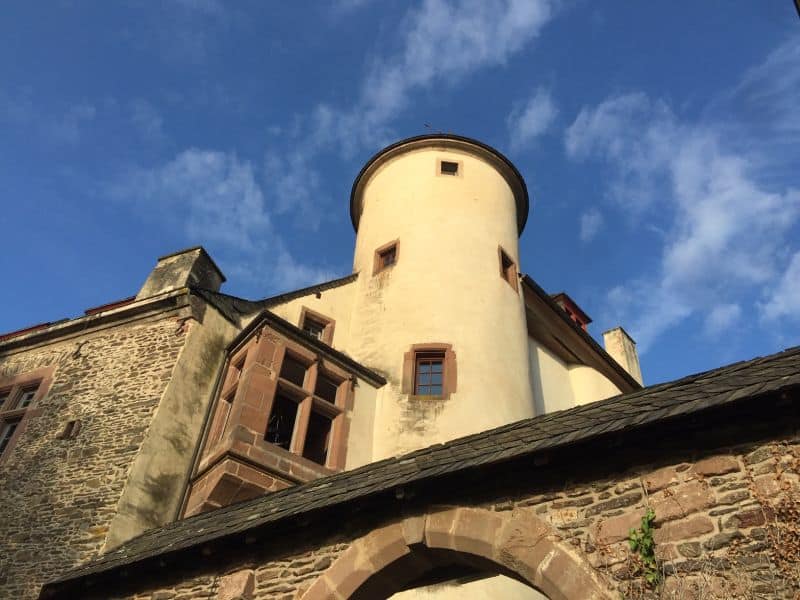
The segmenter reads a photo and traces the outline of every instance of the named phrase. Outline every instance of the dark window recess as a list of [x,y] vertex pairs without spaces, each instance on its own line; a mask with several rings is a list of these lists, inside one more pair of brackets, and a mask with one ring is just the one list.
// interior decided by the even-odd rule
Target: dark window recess
[[327,460],[329,442],[332,422],[330,418],[312,411],[310,415],[303,453],[304,457],[324,466]]
[[280,377],[301,387],[303,387],[306,370],[306,366],[294,358],[287,354],[283,361],[280,372]]
[[517,276],[516,266],[512,259],[500,248],[500,267],[501,275],[514,289],[518,289],[516,284]]
[[327,325],[305,315],[302,329],[311,336],[321,340],[326,326]]
[[383,269],[393,265],[396,263],[396,248],[397,247],[393,246],[379,253],[380,261],[380,268]]
[[336,396],[339,384],[324,375],[319,375],[315,387],[315,395],[322,399],[334,404],[336,400]]
[[81,422],[78,420],[71,420],[66,424],[64,429],[59,437],[62,439],[72,439],[76,437],[80,431],[81,426]]
[[31,404],[38,388],[34,387],[27,389],[23,390],[16,405],[15,409],[20,409],[28,407]]
[[440,166],[442,174],[453,175],[457,175],[459,166],[457,162],[441,161]]
[[443,395],[443,372],[444,354],[439,352],[427,352],[417,354],[415,369],[415,395]]
[[10,396],[10,392],[4,392],[0,393],[0,409],[1,411],[3,407],[8,400]]
[[291,449],[290,448],[298,407],[297,403],[287,397],[280,394],[276,394],[268,423],[265,439],[268,442],[279,446],[287,450]]
[[19,419],[14,421],[10,421],[3,423],[0,427],[0,455],[2,455],[9,443],[16,429],[19,424]]

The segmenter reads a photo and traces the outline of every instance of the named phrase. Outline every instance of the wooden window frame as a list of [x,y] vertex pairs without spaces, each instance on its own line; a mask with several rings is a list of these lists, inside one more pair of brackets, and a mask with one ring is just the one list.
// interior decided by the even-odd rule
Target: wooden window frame
[[[456,354],[453,350],[451,344],[441,343],[423,343],[414,345],[404,354],[403,371],[401,386],[401,393],[408,394],[411,398],[430,399],[448,399],[451,394],[457,392],[457,369]],[[416,368],[419,354],[442,353],[443,357],[442,395],[416,395]]]
[[[518,283],[518,273],[516,263],[506,251],[500,246],[498,246],[499,271],[501,278],[507,282],[514,290],[515,292],[519,292]],[[507,261],[509,266],[504,265]]]
[[[17,427],[0,455],[0,465],[4,464],[9,458],[23,433],[32,419],[38,417],[42,411],[40,403],[48,392],[53,380],[54,367],[44,367],[0,380],[0,393],[9,395],[0,407],[0,432],[4,429],[7,424],[17,422]],[[23,392],[36,386],[36,391],[34,397],[26,407],[16,408],[19,398]]]
[[[375,250],[374,258],[373,275],[390,270],[399,262],[399,239],[396,239],[381,246]],[[384,257],[388,250],[392,249],[394,247],[394,261],[390,264],[384,264]]]
[[305,306],[302,306],[299,321],[299,327],[302,331],[307,318],[324,325],[321,337],[319,339],[323,342],[329,345],[332,345],[335,324],[335,320],[311,309]]

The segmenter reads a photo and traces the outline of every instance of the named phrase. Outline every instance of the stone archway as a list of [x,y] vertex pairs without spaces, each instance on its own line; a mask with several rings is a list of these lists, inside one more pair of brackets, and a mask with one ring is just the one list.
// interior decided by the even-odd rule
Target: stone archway
[[[516,509],[511,512],[496,512],[477,508],[453,507],[408,517],[377,529],[354,541],[302,596],[302,600],[343,600],[353,598],[379,598],[400,590],[398,573],[404,581],[412,580],[430,564],[428,555],[453,552],[495,565],[499,571],[507,573],[539,590],[552,600],[604,600],[612,598],[611,587],[576,549],[561,539],[552,528],[540,519],[529,509]],[[365,592],[365,587],[383,592]]]

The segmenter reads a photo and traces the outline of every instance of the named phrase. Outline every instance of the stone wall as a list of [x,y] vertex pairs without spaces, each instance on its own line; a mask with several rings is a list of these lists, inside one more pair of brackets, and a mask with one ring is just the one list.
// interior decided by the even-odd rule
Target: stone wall
[[[145,320],[111,326],[62,341],[0,355],[0,380],[43,367],[56,367],[48,394],[37,403],[40,415],[32,419],[0,469],[0,598],[35,598],[42,583],[99,554],[132,465],[184,342],[184,331],[174,312]],[[80,420],[79,434],[71,440],[57,438],[69,420]]]
[[[532,462],[498,470],[492,479],[463,476],[431,493],[407,494],[404,499],[374,501],[370,506],[343,508],[339,516],[325,516],[285,525],[283,530],[248,534],[243,543],[231,542],[230,551],[222,553],[210,546],[202,547],[180,567],[154,568],[138,576],[130,589],[116,588],[117,598],[167,600],[256,598],[287,600],[301,598],[324,573],[328,583],[355,571],[336,562],[352,560],[353,547],[370,545],[369,536],[397,520],[399,515],[420,514],[448,505],[500,515],[524,512],[549,525],[551,538],[567,544],[611,586],[613,594],[629,598],[701,598],[705,600],[728,598],[795,598],[800,588],[800,537],[798,525],[800,439],[795,429],[792,433],[767,440],[723,446],[699,453],[693,450],[675,454],[677,458],[604,471],[576,465],[572,472],[553,468],[541,481],[527,475],[537,470]],[[655,511],[655,544],[663,583],[651,589],[644,582],[640,560],[628,546],[629,529],[638,527],[648,507]],[[451,536],[470,535],[453,527]],[[100,597],[112,597],[107,586]],[[479,489],[473,483],[484,481]]]

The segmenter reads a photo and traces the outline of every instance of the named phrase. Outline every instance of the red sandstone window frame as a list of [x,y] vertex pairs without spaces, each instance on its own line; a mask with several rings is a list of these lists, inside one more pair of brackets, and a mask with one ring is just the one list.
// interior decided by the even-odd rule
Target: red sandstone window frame
[[500,276],[518,293],[518,273],[516,264],[507,252],[500,246],[498,246],[498,252]]
[[[448,399],[450,395],[457,391],[457,369],[456,354],[453,350],[451,344],[441,343],[423,343],[413,345],[404,355],[402,380],[401,385],[401,392],[415,398]],[[418,366],[420,362],[434,356],[440,356],[442,360],[442,394],[431,395],[427,394],[423,395],[417,394],[417,386]]]
[[[0,379],[0,398],[4,398],[0,408],[0,436],[4,433],[10,424],[16,423],[16,427],[0,454],[0,465],[4,464],[10,457],[21,436],[32,419],[38,417],[42,411],[40,403],[48,392],[53,379],[54,367],[45,367],[6,378]],[[24,392],[35,390],[34,395],[24,407],[17,406]]]
[[[288,451],[318,465],[334,470],[341,470],[344,466],[344,446],[346,442],[344,425],[345,413],[349,403],[352,383],[347,375],[303,349],[288,346],[283,349],[278,375],[276,390],[267,408],[267,422],[271,418],[277,395],[281,396],[297,403],[297,409],[293,431]],[[306,456],[306,447],[311,419],[314,414],[330,420],[330,428],[327,436],[325,461],[321,463]],[[280,376],[287,357],[305,365],[306,370],[302,386]],[[317,395],[317,385],[320,375],[337,383],[337,388],[334,404]]]
[[[373,275],[386,271],[396,265],[399,260],[399,239],[383,245],[375,250],[374,260]],[[391,257],[391,261],[387,262],[388,257]]]
[[322,325],[321,334],[317,339],[329,345],[332,345],[335,324],[335,320],[311,309],[305,306],[302,306],[299,321],[299,328],[304,331],[309,335],[316,337],[311,333],[305,330],[306,322],[311,321],[316,323]]
[[[227,363],[222,378],[222,384],[216,398],[202,456],[207,457],[213,455],[220,444],[224,445],[226,437],[237,424],[244,422],[253,424],[257,420],[263,421],[262,443],[267,444],[278,453],[287,452],[302,460],[307,460],[315,465],[332,470],[344,469],[346,454],[346,442],[349,426],[346,416],[347,411],[352,408],[353,380],[350,375],[300,344],[287,340],[278,348],[273,364],[275,381],[274,388],[267,400],[264,415],[240,414],[236,406],[246,394],[259,394],[264,392],[252,388],[243,374],[260,362],[261,343],[257,335],[234,351]],[[267,441],[266,437],[276,398],[280,395],[297,403],[297,413],[288,450]],[[324,464],[311,460],[303,455],[310,420],[314,412],[332,420],[327,443],[327,456]],[[287,357],[302,363],[306,371],[301,385],[280,376]],[[320,374],[338,384],[334,403],[328,402],[315,393],[317,381]]]

